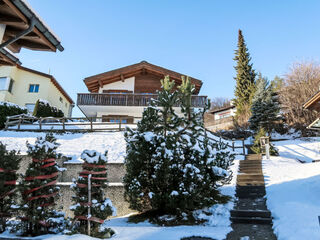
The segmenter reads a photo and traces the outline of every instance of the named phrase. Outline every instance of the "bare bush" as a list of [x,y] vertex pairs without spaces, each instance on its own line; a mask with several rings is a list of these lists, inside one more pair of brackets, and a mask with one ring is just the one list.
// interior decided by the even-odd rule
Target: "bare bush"
[[223,97],[216,97],[212,99],[211,100],[211,110],[216,110],[221,108],[230,106],[231,100],[227,98]]
[[312,60],[308,62],[300,62],[294,63],[291,67],[289,71],[284,77],[284,81],[279,93],[279,98],[281,105],[282,110],[288,124],[302,127],[307,125],[314,121],[317,116],[314,112],[307,110],[303,109],[303,104],[319,90],[320,84],[320,65]]

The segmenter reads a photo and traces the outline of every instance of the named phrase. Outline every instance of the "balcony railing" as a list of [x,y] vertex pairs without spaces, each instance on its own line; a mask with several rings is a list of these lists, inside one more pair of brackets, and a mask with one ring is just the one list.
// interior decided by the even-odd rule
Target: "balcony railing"
[[[158,95],[156,94],[122,94],[104,93],[98,94],[100,93],[78,93],[77,101],[77,105],[85,105],[120,106],[146,106],[150,103],[151,99],[156,99]],[[202,96],[192,95],[192,106],[201,108],[204,107],[207,101],[207,96]]]

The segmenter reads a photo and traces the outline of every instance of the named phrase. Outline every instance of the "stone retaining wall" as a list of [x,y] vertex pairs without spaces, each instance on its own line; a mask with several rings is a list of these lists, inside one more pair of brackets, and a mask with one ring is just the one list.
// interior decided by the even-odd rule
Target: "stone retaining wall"
[[[129,208],[129,203],[125,201],[124,196],[124,187],[122,181],[125,174],[125,165],[122,163],[107,163],[108,183],[109,181],[108,187],[106,191],[106,197],[110,198],[113,204],[117,209],[117,216],[121,216],[126,215],[134,211]],[[72,204],[71,196],[74,194],[70,187],[73,178],[77,178],[79,173],[82,169],[82,163],[63,163],[65,159],[59,159],[57,160],[59,167],[66,168],[64,172],[60,173],[58,180],[58,184],[61,188],[60,192],[61,196],[57,203],[57,208],[62,207],[68,216],[72,216],[72,212],[68,209]],[[31,158],[27,156],[23,156],[18,173],[25,173],[29,163],[31,162]]]

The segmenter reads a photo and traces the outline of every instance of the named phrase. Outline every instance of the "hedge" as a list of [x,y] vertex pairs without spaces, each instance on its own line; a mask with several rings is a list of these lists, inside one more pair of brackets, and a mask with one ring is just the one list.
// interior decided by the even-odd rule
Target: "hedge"
[[8,102],[0,102],[0,129],[4,128],[7,116],[10,116],[22,114],[27,114],[27,109],[18,105]]
[[50,105],[47,101],[42,100],[38,100],[36,103],[34,110],[33,115],[37,117],[64,117],[64,113],[59,109],[55,107]]

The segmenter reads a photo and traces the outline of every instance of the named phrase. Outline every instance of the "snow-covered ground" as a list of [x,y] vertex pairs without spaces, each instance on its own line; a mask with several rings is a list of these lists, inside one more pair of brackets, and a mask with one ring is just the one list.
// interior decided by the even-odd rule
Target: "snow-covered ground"
[[[274,218],[273,223],[274,231],[279,240],[299,240],[304,239],[309,240],[320,239],[320,229],[318,217],[320,213],[320,163],[311,163],[311,159],[320,159],[319,150],[319,138],[312,138],[310,142],[303,139],[299,139],[287,141],[274,142],[279,149],[280,156],[271,158],[270,160],[263,159],[263,171],[265,176],[267,197],[267,205]],[[296,159],[308,161],[310,163],[301,163]]]
[[[72,157],[72,162],[80,161],[80,156],[84,149],[95,150],[99,152],[103,153],[108,149],[108,162],[123,162],[126,152],[126,143],[122,132],[91,132],[93,133],[58,134],[54,134],[57,139],[57,141],[60,145],[57,150],[59,152],[68,157]],[[12,150],[19,150],[22,154],[26,154],[27,149],[26,144],[26,140],[33,144],[38,136],[45,136],[45,133],[37,132],[26,132],[4,131],[0,131],[0,142],[7,145],[7,149]]]
[[[207,224],[200,226],[186,226],[164,227],[157,226],[146,222],[136,224],[127,222],[128,218],[126,217],[112,219],[105,224],[106,227],[109,227],[116,231],[116,235],[111,239],[124,240],[164,240],[162,239],[171,240],[179,240],[183,237],[194,236],[210,237],[217,240],[224,239],[226,236],[232,229],[230,225],[231,223],[229,219],[230,215],[230,210],[233,209],[233,202],[229,202],[228,204],[215,206],[211,209],[214,213],[210,219],[209,217]],[[221,190],[223,194],[234,197],[235,194],[236,178],[234,177],[230,183],[222,187]],[[239,165],[239,161],[237,159],[232,167],[232,170],[235,176]]]
[[307,162],[311,162],[314,160],[320,160],[320,138],[316,137],[312,137],[314,138],[301,138],[293,140],[289,140],[273,142],[273,143],[278,149],[281,156],[284,157],[288,158],[295,159],[298,161]]

